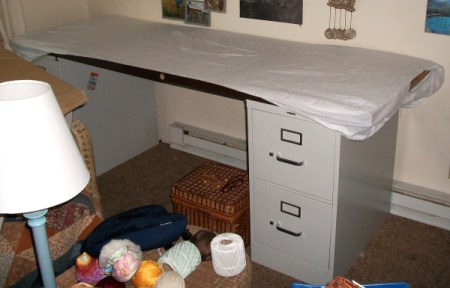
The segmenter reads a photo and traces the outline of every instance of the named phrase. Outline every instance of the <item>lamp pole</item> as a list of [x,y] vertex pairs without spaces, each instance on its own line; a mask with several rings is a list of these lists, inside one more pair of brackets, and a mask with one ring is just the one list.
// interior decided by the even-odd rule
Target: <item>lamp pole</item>
[[46,220],[45,216],[48,210],[46,209],[41,210],[29,213],[24,213],[24,217],[28,219],[28,225],[31,227],[33,235],[33,239],[36,251],[38,262],[39,269],[41,276],[42,281],[45,288],[57,288],[56,284],[54,271],[49,248],[48,239],[45,227]]

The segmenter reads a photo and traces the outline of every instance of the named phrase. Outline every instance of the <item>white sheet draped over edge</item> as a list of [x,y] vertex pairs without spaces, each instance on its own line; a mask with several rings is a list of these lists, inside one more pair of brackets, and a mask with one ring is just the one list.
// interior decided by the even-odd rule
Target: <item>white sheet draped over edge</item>
[[[30,60],[51,52],[100,59],[158,71],[217,84],[261,98],[311,119],[353,140],[364,140],[372,135],[402,107],[411,107],[419,104],[423,98],[430,96],[440,89],[444,81],[444,70],[442,66],[430,61],[392,53],[350,47],[299,43],[196,27],[158,23],[119,16],[106,16],[48,30],[30,33],[11,39],[10,45],[19,55]],[[410,81],[426,69],[431,72],[410,92]]]

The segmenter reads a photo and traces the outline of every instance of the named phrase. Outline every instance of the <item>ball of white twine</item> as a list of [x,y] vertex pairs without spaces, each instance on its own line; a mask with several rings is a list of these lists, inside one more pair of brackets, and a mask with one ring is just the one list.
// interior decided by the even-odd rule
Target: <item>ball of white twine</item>
[[243,240],[238,234],[232,233],[223,233],[218,235],[212,240],[211,245],[211,253],[213,266],[214,270],[218,275],[228,277],[234,276],[242,272],[246,265],[245,249],[244,245]]
[[155,288],[185,288],[185,282],[183,277],[178,273],[174,271],[167,271],[162,274],[158,279],[156,283]]

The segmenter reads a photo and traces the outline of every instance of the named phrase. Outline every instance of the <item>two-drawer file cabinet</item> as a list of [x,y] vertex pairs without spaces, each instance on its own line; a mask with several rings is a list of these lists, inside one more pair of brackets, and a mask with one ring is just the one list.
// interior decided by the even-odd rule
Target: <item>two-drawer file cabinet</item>
[[308,283],[323,284],[331,280],[336,275],[343,275],[353,262],[363,251],[368,242],[389,212],[397,127],[397,114],[381,130],[365,141],[350,141],[339,134],[317,123],[277,106],[247,100],[251,227],[251,256],[253,261]]

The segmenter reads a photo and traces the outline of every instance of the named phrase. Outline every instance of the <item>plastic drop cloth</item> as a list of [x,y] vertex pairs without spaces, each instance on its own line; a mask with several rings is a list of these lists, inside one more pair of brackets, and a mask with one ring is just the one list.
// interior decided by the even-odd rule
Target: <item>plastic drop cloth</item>
[[[402,107],[416,106],[426,97],[430,96],[442,86],[444,79],[444,70],[442,66],[430,61],[402,55],[365,49],[340,46],[299,43],[189,26],[158,23],[117,16],[107,16],[39,32],[28,33],[11,40],[11,47],[22,57],[31,60],[47,53],[67,54],[100,59],[140,67],[217,84],[261,98],[311,119],[353,140],[364,140],[372,135]],[[426,69],[431,72],[410,92],[410,81]]]

